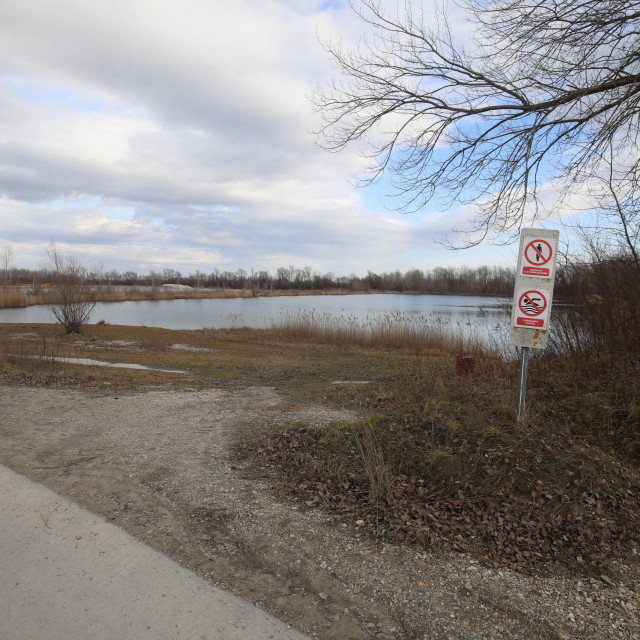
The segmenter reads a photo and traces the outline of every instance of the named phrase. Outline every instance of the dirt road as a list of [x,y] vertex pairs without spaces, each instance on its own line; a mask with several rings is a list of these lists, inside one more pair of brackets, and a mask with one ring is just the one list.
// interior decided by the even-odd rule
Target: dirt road
[[[637,575],[635,565],[618,565],[615,582],[626,590],[623,596],[597,581],[582,586],[585,579],[557,572],[530,576],[483,567],[467,556],[444,554],[382,544],[362,535],[354,522],[342,522],[316,509],[300,506],[274,493],[272,481],[261,468],[234,458],[229,447],[239,438],[251,437],[269,426],[304,421],[321,424],[352,417],[348,412],[323,407],[292,405],[270,387],[196,391],[168,389],[126,393],[103,391],[35,388],[0,386],[0,462],[51,488],[108,519],[211,582],[257,604],[302,631],[322,640],[413,638],[640,638],[635,593],[628,589]],[[600,593],[587,603],[584,591]]]

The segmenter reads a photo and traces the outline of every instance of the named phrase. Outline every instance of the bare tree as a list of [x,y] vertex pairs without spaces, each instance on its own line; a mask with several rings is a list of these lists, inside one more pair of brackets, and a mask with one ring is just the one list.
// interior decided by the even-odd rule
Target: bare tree
[[206,278],[206,274],[202,272],[198,269],[197,268],[194,274],[195,286],[198,288],[202,288],[204,282]]
[[75,257],[63,254],[56,245],[53,241],[47,250],[58,298],[58,302],[51,308],[56,319],[68,333],[80,333],[83,324],[88,321],[95,306],[95,297],[86,283],[86,270]]
[[591,224],[582,223],[577,225],[578,235],[593,260],[599,262],[612,257],[617,260],[626,260],[632,265],[635,276],[636,288],[640,288],[640,197],[635,178],[617,169],[613,157],[608,157],[604,163],[604,171],[593,178],[591,185],[591,194],[596,204]]
[[3,286],[6,287],[13,271],[13,266],[14,254],[13,249],[10,244],[6,243],[0,247],[0,269],[2,270],[3,282]]
[[325,120],[318,139],[321,146],[335,152],[356,141],[368,141],[370,181],[389,170],[398,189],[399,209],[418,210],[435,197],[443,206],[472,202],[477,212],[466,246],[479,243],[490,232],[517,232],[526,216],[529,223],[543,213],[541,186],[552,185],[556,207],[568,193],[598,173],[602,157],[635,156],[625,170],[628,176],[638,176],[640,163],[637,151],[640,107],[640,6],[633,0],[459,0],[471,24],[472,42],[460,43],[441,9],[428,26],[425,13],[408,2],[395,16],[383,10],[378,0],[353,0],[352,6],[373,32],[373,40],[350,50],[330,43],[326,46],[342,78],[317,93],[313,101]]

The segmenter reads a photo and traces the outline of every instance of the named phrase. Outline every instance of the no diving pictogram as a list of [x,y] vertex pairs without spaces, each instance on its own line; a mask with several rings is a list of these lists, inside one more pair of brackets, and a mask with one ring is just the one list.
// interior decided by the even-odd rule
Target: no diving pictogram
[[546,329],[551,303],[551,290],[541,287],[534,289],[530,287],[519,287],[514,293],[514,314],[513,318],[514,326],[538,329]]
[[524,257],[531,265],[538,266],[542,266],[548,263],[553,256],[553,250],[550,243],[543,239],[534,239],[526,245],[524,252]]
[[538,316],[544,313],[547,307],[547,300],[544,294],[539,291],[533,290],[529,290],[521,295],[518,301],[518,307],[522,313],[528,316]]

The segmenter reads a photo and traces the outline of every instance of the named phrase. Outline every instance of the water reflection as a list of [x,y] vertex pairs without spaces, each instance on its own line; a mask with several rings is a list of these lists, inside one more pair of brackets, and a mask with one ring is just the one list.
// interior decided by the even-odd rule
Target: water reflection
[[[364,323],[374,316],[395,313],[436,318],[455,324],[459,323],[485,327],[502,323],[509,317],[504,305],[509,305],[509,299],[490,298],[473,296],[402,295],[369,294],[365,295],[330,296],[295,296],[225,299],[174,300],[97,303],[90,322],[104,321],[110,324],[159,327],[173,329],[232,328],[237,327],[268,328],[288,313],[309,312],[326,313],[336,316],[351,316]],[[54,321],[50,307],[45,305],[14,309],[0,309],[0,322],[32,323],[46,323]]]

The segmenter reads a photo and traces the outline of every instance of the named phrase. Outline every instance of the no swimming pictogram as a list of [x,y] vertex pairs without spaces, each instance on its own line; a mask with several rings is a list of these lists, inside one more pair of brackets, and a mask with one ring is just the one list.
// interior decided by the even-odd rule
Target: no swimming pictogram
[[544,312],[548,303],[543,293],[534,290],[530,290],[522,294],[518,302],[519,309],[526,315],[537,316]]
[[515,326],[537,328],[546,328],[548,313],[550,293],[544,290],[532,289],[520,289],[517,295],[517,307],[515,315]]

